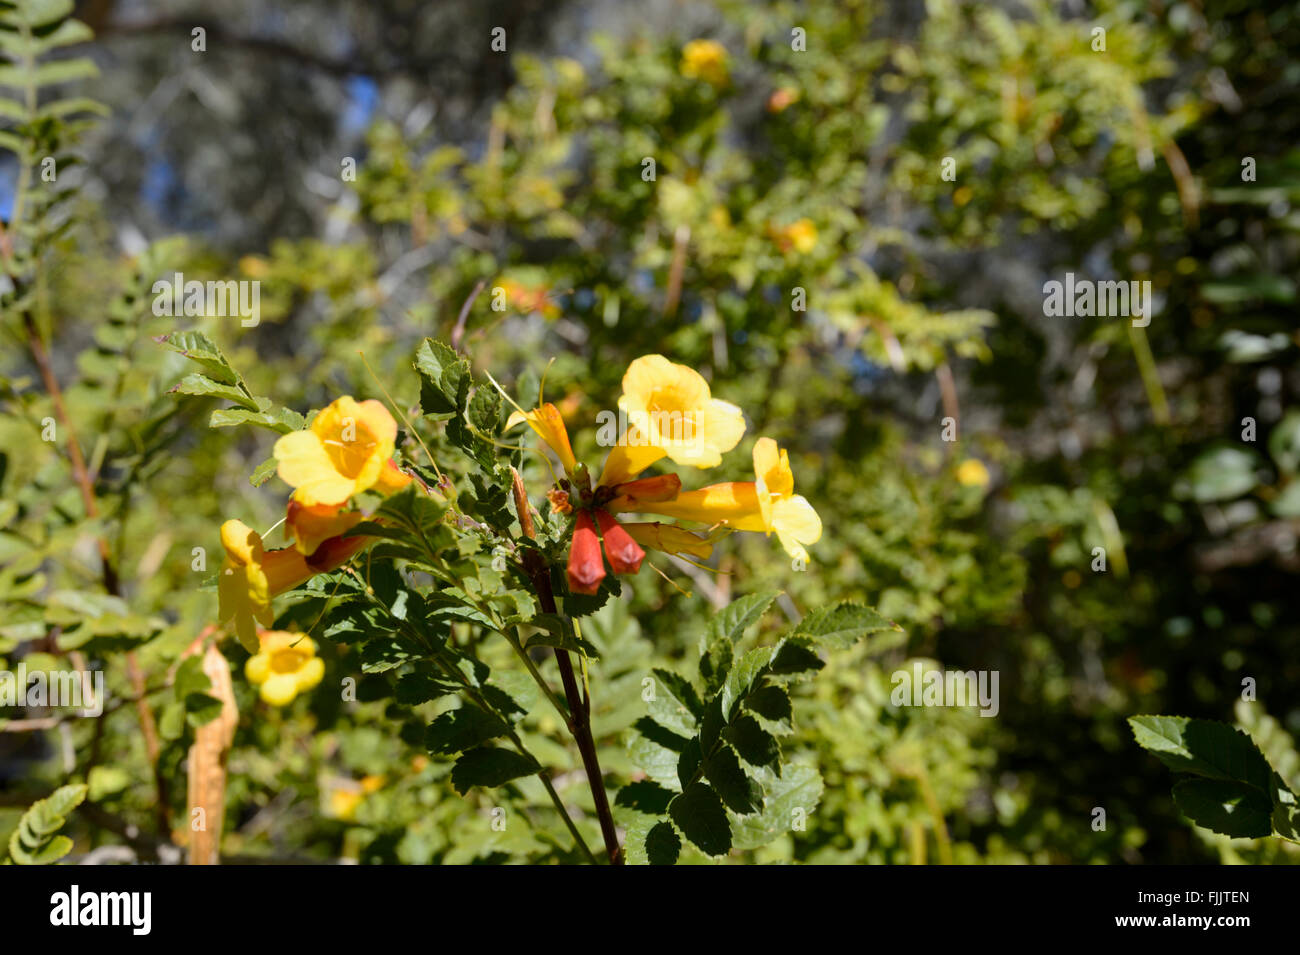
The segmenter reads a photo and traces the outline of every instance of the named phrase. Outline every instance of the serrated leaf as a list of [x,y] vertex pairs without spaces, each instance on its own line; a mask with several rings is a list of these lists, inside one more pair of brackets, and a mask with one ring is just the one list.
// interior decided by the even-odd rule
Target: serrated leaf
[[824,786],[820,775],[815,767],[804,765],[788,766],[780,779],[768,784],[761,813],[736,820],[733,837],[735,847],[739,849],[754,849],[769,843],[784,833],[794,831],[796,822],[804,821],[815,809],[820,801]]
[[241,391],[238,387],[218,382],[194,372],[182,379],[171,391],[189,395],[215,397],[234,402],[251,411],[255,412],[259,410],[255,401]]
[[708,855],[715,856],[725,855],[733,845],[730,824],[721,799],[713,789],[703,782],[696,782],[674,798],[669,807],[669,814],[679,831],[693,844]]
[[849,602],[845,602],[833,606],[814,611],[806,616],[793,630],[791,634],[807,637],[820,646],[830,649],[846,649],[865,636],[884,631],[903,631],[899,625],[883,617],[873,609]]
[[451,782],[456,791],[463,796],[473,786],[496,787],[516,779],[536,773],[542,768],[535,760],[513,750],[491,747],[479,747],[466,752],[457,760],[451,775]]
[[682,842],[671,824],[665,821],[661,821],[653,826],[647,834],[645,840],[646,857],[650,865],[674,865],[679,857]]
[[727,808],[741,815],[752,813],[761,808],[763,797],[762,789],[744,770],[734,750],[727,746],[722,746],[709,757],[704,766],[704,774]]
[[1173,770],[1213,779],[1243,782],[1265,793],[1269,790],[1272,770],[1262,754],[1248,735],[1226,723],[1177,717],[1143,715],[1128,719],[1137,742]]
[[468,361],[441,342],[427,338],[418,348],[413,365],[421,377],[421,409],[424,414],[458,414],[466,405],[471,373]]
[[1180,811],[1199,826],[1233,838],[1260,838],[1272,834],[1271,816],[1273,807],[1267,795],[1252,787],[1241,783],[1214,779],[1187,779],[1173,786],[1173,797]]
[[474,706],[462,706],[457,709],[442,713],[427,726],[425,737],[425,746],[431,753],[444,755],[464,751],[506,734],[509,728],[501,719]]
[[788,693],[783,687],[769,684],[750,694],[744,702],[744,708],[775,725],[783,732],[791,732],[793,715],[791,701]]
[[229,385],[236,385],[242,383],[240,377],[230,364],[223,352],[206,336],[198,332],[189,331],[168,334],[155,339],[170,350],[180,353],[204,368],[210,378]]
[[770,768],[779,775],[780,759],[780,747],[776,738],[766,731],[751,715],[743,714],[731,722],[723,732],[723,736],[736,750],[741,758],[752,765]]
[[209,427],[213,428],[230,427],[245,424],[254,424],[284,434],[302,430],[306,420],[298,413],[286,408],[277,408],[260,411],[251,411],[243,408],[214,410],[209,419]]

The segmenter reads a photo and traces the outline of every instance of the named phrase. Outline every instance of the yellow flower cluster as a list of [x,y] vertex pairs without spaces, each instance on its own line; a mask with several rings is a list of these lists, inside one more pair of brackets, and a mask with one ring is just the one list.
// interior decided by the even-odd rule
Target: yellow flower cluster
[[639,478],[648,467],[666,458],[676,464],[704,468],[719,465],[723,454],[737,446],[746,430],[743,414],[737,406],[713,397],[707,381],[693,369],[652,354],[634,360],[624,375],[619,406],[628,423],[608,456],[594,489],[576,460],[560,412],[550,403],[512,415],[507,427],[524,422],[554,451],[567,475],[551,499],[563,512],[576,514],[568,571],[570,587],[577,592],[595,593],[605,575],[600,542],[615,573],[636,573],[647,548],[705,558],[711,554],[712,536],[697,534],[672,523],[621,523],[613,515],[623,513],[660,515],[717,528],[775,533],[791,557],[807,562],[807,546],[819,540],[823,528],[816,512],[805,498],[795,493],[788,455],[771,438],[761,437],[753,447],[754,481],[718,483],[686,492],[675,473]]
[[221,623],[232,623],[237,637],[250,653],[262,653],[257,627],[270,627],[274,620],[272,598],[309,580],[313,575],[340,567],[372,541],[367,536],[342,537],[366,516],[349,505],[357,495],[368,491],[386,495],[405,487],[412,479],[392,462],[397,429],[394,419],[378,400],[358,402],[345,395],[320,412],[308,429],[282,436],[274,448],[279,476],[295,489],[288,503],[285,524],[293,546],[267,550],[260,535],[238,520],[227,520],[220,529],[225,558],[218,582]]

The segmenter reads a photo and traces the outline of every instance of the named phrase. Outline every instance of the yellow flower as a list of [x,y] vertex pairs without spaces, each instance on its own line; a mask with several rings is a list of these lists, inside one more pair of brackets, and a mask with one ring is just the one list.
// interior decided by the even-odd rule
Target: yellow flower
[[230,519],[221,526],[221,537],[226,556],[218,580],[219,604],[219,621],[223,624],[233,620],[236,634],[242,645],[252,654],[258,651],[257,624],[268,627],[274,623],[272,598],[297,586],[319,573],[338,568],[374,539],[363,536],[345,538],[333,537],[319,543],[309,558],[295,547],[267,551],[260,536],[240,521]]
[[329,792],[326,812],[328,816],[347,822],[354,821],[357,810],[364,798],[364,793],[357,789],[336,788]]
[[665,455],[677,464],[704,468],[719,465],[722,454],[738,444],[745,431],[744,415],[736,405],[712,397],[708,382],[693,369],[670,361],[661,355],[647,355],[634,360],[625,373],[619,406],[629,419],[629,428],[608,457],[599,484],[609,487],[627,481]]
[[719,43],[713,40],[698,39],[689,42],[683,47],[680,69],[683,76],[702,80],[716,87],[724,86],[728,81],[728,55],[726,49]]
[[656,522],[642,523],[625,522],[621,525],[637,544],[644,548],[657,550],[667,553],[689,554],[700,559],[706,559],[712,554],[712,543],[710,539],[685,530],[675,525]]
[[260,635],[260,648],[245,664],[245,674],[250,683],[260,686],[260,698],[268,704],[279,707],[287,705],[300,693],[307,691],[319,684],[324,674],[324,663],[316,654],[316,644],[304,634],[281,631],[263,631]]
[[964,486],[986,488],[990,481],[989,472],[983,462],[975,458],[969,458],[962,461],[956,469],[957,482]]
[[814,223],[809,218],[802,218],[791,224],[771,231],[783,253],[793,250],[804,255],[811,253],[816,247],[818,236],[818,232]]
[[338,399],[318,414],[309,429],[285,435],[278,440],[274,449],[279,476],[296,489],[294,498],[304,505],[340,505],[354,495],[375,486],[385,473],[394,449],[397,429],[394,419],[379,401],[369,400],[358,403],[348,395]]
[[753,460],[756,476],[756,490],[764,525],[768,534],[775,531],[782,545],[791,556],[806,563],[809,557],[803,545],[815,543],[821,536],[822,525],[819,517],[807,499],[793,493],[793,479],[786,451],[780,449],[774,440],[764,437],[756,442],[753,452]]
[[249,652],[257,652],[257,623],[269,627],[274,621],[271,598],[304,582],[315,574],[303,554],[294,548],[266,551],[260,535],[239,521],[230,519],[221,526],[221,537],[226,556],[218,581],[220,622],[224,623],[233,619],[238,639]]
[[793,480],[787,454],[771,438],[759,438],[752,455],[757,479],[753,482],[726,482],[683,493],[669,501],[651,501],[623,496],[610,502],[610,510],[652,513],[714,525],[724,525],[736,530],[775,532],[782,545],[791,556],[806,562],[809,558],[805,546],[818,540],[823,532],[820,519],[807,499],[793,493]]
[[334,505],[306,505],[291,497],[287,507],[286,526],[290,537],[294,539],[296,548],[305,556],[311,556],[324,541],[341,535],[364,519],[364,515],[357,511],[344,511]]
[[529,412],[514,411],[507,420],[506,427],[507,431],[521,422],[527,422],[530,427],[556,454],[567,474],[572,475],[576,469],[576,463],[562,415],[555,405],[548,402]]

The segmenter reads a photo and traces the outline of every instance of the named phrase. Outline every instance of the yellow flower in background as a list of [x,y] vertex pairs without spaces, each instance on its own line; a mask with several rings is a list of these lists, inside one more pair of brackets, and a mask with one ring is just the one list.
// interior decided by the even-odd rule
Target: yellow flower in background
[[355,821],[356,812],[364,798],[364,794],[358,789],[335,788],[329,792],[326,805],[326,815],[346,822]]
[[816,247],[818,236],[818,232],[814,223],[809,219],[804,217],[791,224],[770,231],[782,252],[795,251],[804,255],[811,253]]
[[221,526],[221,537],[226,556],[218,580],[220,623],[234,621],[236,634],[242,645],[251,652],[258,651],[257,625],[270,626],[275,621],[270,599],[311,578],[316,572],[296,548],[266,551],[260,535],[239,521],[230,519]]
[[385,474],[395,447],[397,424],[382,403],[373,399],[359,403],[344,395],[320,412],[307,430],[284,435],[277,441],[273,454],[278,459],[278,476],[296,489],[294,498],[304,505],[340,505],[354,495],[375,486]]
[[625,373],[619,407],[629,420],[628,430],[608,457],[599,484],[609,487],[630,480],[651,464],[665,456],[678,464],[704,468],[719,465],[723,453],[735,448],[745,431],[743,412],[734,404],[712,397],[708,382],[694,369],[672,362],[660,355],[647,355],[634,360]]
[[573,475],[576,469],[576,463],[562,415],[555,405],[548,402],[529,412],[515,411],[509,417],[506,423],[506,431],[525,420],[532,430],[555,452],[567,475]]
[[316,643],[303,634],[284,631],[263,631],[260,635],[260,645],[257,652],[245,663],[245,674],[249,682],[260,687],[259,696],[268,704],[279,707],[287,705],[300,693],[308,691],[319,684],[324,674],[324,663],[316,654]]
[[975,458],[969,458],[962,461],[956,469],[956,476],[958,483],[964,486],[986,488],[990,482],[989,472],[983,462]]
[[680,66],[680,71],[683,76],[704,81],[715,87],[725,86],[729,79],[727,50],[715,40],[698,39],[688,42],[683,49]]

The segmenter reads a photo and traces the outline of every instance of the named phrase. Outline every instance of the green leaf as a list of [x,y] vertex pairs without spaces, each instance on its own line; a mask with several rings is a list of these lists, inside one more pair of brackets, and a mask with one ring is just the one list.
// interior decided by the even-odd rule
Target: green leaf
[[274,457],[269,457],[256,466],[249,479],[251,485],[255,487],[259,487],[272,477],[276,473],[278,466],[278,460]]
[[750,694],[744,702],[744,708],[773,724],[782,732],[791,732],[793,716],[792,706],[788,692],[782,687],[774,685],[767,685]]
[[1176,772],[1187,773],[1212,779],[1243,782],[1265,793],[1269,792],[1272,769],[1249,736],[1226,723],[1177,717],[1143,715],[1128,719],[1136,741]]
[[425,339],[417,351],[413,365],[421,377],[421,409],[424,414],[458,414],[466,405],[471,377],[469,362],[444,344],[432,339]]
[[8,843],[10,861],[20,865],[51,865],[72,850],[73,842],[65,836],[55,835],[65,823],[67,815],[86,798],[88,787],[83,784],[62,786],[49,796],[36,802],[23,814]]
[[752,813],[761,808],[763,800],[762,788],[746,774],[734,750],[725,745],[711,755],[705,763],[704,774],[728,809],[742,815]]
[[774,675],[796,675],[821,669],[824,665],[811,646],[804,638],[792,637],[784,640],[776,647],[772,658],[770,672]]
[[471,749],[489,740],[505,735],[509,729],[506,723],[496,716],[473,706],[463,706],[457,709],[442,713],[426,728],[425,745],[430,752],[436,754],[450,754]]
[[746,653],[728,674],[720,696],[722,714],[729,720],[734,714],[736,705],[752,691],[756,688],[769,671],[774,648],[760,647]]
[[1272,834],[1271,817],[1273,806],[1266,794],[1250,786],[1237,782],[1209,779],[1187,779],[1173,786],[1173,796],[1176,804],[1182,813],[1199,826],[1233,838],[1261,838]]
[[256,402],[237,387],[212,380],[198,373],[193,373],[182,379],[171,391],[189,395],[215,397],[234,402],[253,412],[259,410]]
[[1258,483],[1256,471],[1259,462],[1257,454],[1249,450],[1227,446],[1223,446],[1203,451],[1175,484],[1174,490],[1177,496],[1201,502],[1209,502],[1231,500],[1252,490]]
[[756,719],[746,714],[743,714],[731,722],[723,732],[723,736],[736,750],[741,758],[752,765],[771,768],[779,776],[780,757],[781,753],[778,741],[760,725]]
[[677,794],[649,780],[639,780],[626,785],[616,794],[615,805],[627,808],[643,814],[661,816],[665,814],[672,799]]
[[754,849],[769,843],[781,835],[792,831],[812,813],[820,802],[824,783],[815,767],[804,765],[788,766],[780,779],[768,785],[763,807],[759,814],[738,819],[734,829],[734,845],[740,849]]
[[456,791],[463,796],[473,786],[496,787],[518,778],[534,774],[542,768],[536,761],[515,751],[492,747],[479,747],[466,752],[457,760],[451,775],[451,782]]
[[681,841],[671,824],[665,821],[661,821],[653,826],[646,836],[645,841],[646,856],[650,865],[672,865],[676,863],[681,850]]
[[732,844],[730,824],[721,799],[715,791],[703,782],[696,782],[674,798],[669,807],[669,814],[678,829],[685,837],[702,851],[711,856],[725,855],[730,849]]
[[282,434],[287,434],[305,428],[305,420],[302,415],[289,409],[276,407],[261,411],[252,411],[244,409],[218,409],[213,411],[209,420],[209,427],[213,428],[230,427],[245,424],[252,424],[264,427]]
[[873,609],[848,602],[811,612],[793,629],[792,634],[807,637],[820,646],[830,649],[846,649],[866,636],[884,631],[902,631],[901,627],[880,615]]
[[1269,451],[1281,470],[1290,475],[1295,475],[1300,469],[1300,409],[1291,409],[1278,423],[1270,434],[1268,442]]
[[230,364],[223,352],[209,339],[200,332],[187,331],[164,335],[155,340],[171,350],[180,353],[204,368],[210,378],[228,385],[242,385],[242,379]]

